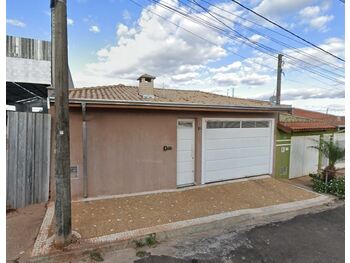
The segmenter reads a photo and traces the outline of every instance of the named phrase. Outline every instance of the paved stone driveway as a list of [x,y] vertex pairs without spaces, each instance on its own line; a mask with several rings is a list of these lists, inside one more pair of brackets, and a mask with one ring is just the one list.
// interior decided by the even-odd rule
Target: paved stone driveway
[[72,202],[73,229],[80,233],[83,238],[88,238],[100,236],[163,224],[202,217],[215,214],[237,210],[251,208],[255,208],[308,199],[316,197],[317,195],[309,191],[304,190],[272,178],[267,178],[236,182],[228,182],[223,184],[209,185],[205,187],[199,187],[186,190],[117,198],[88,201]]

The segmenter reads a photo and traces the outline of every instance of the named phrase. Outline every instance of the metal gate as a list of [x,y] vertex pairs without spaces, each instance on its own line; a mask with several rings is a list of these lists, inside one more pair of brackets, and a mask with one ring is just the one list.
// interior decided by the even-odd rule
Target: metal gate
[[19,208],[31,204],[43,202],[47,201],[49,197],[50,144],[51,117],[49,114],[26,112],[7,112],[7,147],[6,151],[7,165],[7,192],[6,199],[7,205],[13,208]]

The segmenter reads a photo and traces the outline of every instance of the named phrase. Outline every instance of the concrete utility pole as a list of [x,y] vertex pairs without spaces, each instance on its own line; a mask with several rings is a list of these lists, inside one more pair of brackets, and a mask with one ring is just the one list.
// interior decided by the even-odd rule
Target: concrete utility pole
[[71,242],[71,202],[70,167],[69,122],[68,95],[68,62],[67,39],[67,19],[66,0],[51,0],[52,30],[52,84],[55,90],[55,101],[56,125],[55,136],[56,140],[55,157],[56,193],[55,209],[56,223],[56,231],[55,244],[61,247]]
[[282,54],[279,54],[278,57],[277,75],[277,80],[276,97],[276,105],[280,105],[281,95],[281,82],[282,66]]

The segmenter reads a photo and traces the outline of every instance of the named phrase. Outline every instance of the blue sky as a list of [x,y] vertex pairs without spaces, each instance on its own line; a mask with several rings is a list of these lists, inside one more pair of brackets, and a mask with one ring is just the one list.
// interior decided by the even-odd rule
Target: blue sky
[[[232,29],[251,40],[243,42],[234,37],[219,33],[163,8],[162,4],[170,5],[177,10],[227,30],[223,25],[190,0],[164,0],[160,1],[146,0],[133,0],[143,7],[136,6],[131,0],[68,0],[69,64],[76,87],[121,83],[135,85],[138,74],[147,73],[157,76],[156,83],[158,87],[205,90],[225,95],[233,89],[236,96],[247,98],[268,99],[274,92],[276,84],[276,54],[268,55],[248,46],[264,45],[287,54],[284,58],[282,85],[282,102],[303,108],[343,115],[345,106],[342,62],[306,45],[284,37],[270,30],[292,37],[229,1],[196,0]],[[336,55],[344,59],[344,4],[338,0],[241,0],[240,2]],[[49,0],[7,0],[7,34],[11,35],[50,40],[50,15]],[[319,71],[325,78],[303,70]],[[265,27],[250,23],[246,19],[250,20]],[[159,14],[167,19],[162,19]]]

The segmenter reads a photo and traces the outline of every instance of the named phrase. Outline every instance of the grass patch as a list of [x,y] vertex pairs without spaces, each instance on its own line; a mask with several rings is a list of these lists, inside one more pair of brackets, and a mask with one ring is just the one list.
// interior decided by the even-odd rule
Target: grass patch
[[134,245],[135,243],[135,248],[141,248],[145,246],[151,247],[155,247],[157,245],[158,241],[156,239],[156,235],[154,232],[143,239],[135,240],[133,240]]
[[90,259],[95,261],[98,262],[103,262],[104,260],[104,259],[99,251],[93,250],[95,251],[92,251],[89,253]]
[[149,256],[150,254],[151,253],[141,250],[136,252],[136,256],[142,258],[146,256]]

